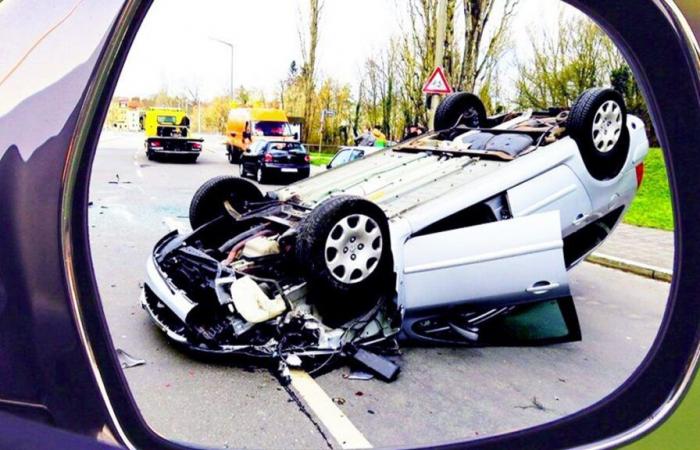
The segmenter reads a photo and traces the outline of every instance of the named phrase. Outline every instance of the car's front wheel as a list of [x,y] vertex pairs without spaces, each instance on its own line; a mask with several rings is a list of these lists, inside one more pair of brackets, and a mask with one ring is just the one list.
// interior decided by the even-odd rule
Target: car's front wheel
[[190,223],[193,229],[197,229],[219,217],[226,215],[230,208],[240,214],[245,212],[248,208],[249,203],[263,201],[264,197],[260,190],[250,181],[235,176],[222,176],[211,179],[199,188],[191,202],[189,212]]
[[296,248],[297,258],[307,274],[311,289],[315,291],[317,303],[345,319],[365,311],[376,303],[377,298],[393,286],[393,268],[388,221],[382,209],[374,203],[359,197],[349,196],[337,196],[329,199],[317,206],[302,222],[298,231]]
[[229,144],[227,144],[227,157],[230,164],[239,164],[240,162],[240,153],[237,148],[236,148]]
[[619,175],[628,157],[630,138],[627,126],[627,112],[625,102],[621,94],[612,89],[595,88],[586,91],[577,99],[569,115],[567,128],[570,135],[576,142],[584,162],[590,174],[595,178],[602,181],[614,178]]

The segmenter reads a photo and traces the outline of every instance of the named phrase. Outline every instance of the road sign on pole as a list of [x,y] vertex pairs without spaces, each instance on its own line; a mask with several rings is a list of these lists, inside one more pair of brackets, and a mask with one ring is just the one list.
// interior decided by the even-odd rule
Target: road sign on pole
[[447,79],[446,75],[442,67],[438,66],[431,74],[423,88],[423,93],[431,95],[444,95],[451,94],[453,90],[450,84]]

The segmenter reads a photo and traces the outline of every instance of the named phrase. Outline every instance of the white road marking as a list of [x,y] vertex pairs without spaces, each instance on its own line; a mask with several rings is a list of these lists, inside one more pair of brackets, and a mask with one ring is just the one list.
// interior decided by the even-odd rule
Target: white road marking
[[[342,448],[365,449],[374,448],[369,442],[310,375],[304,371],[298,370],[291,370],[292,386],[301,398],[308,406]],[[181,232],[190,228],[183,220],[172,217],[166,217],[162,220],[171,231],[177,230]]]
[[340,445],[344,449],[352,448],[355,449],[368,449],[373,447],[365,437],[345,415],[309,374],[304,371],[298,370],[290,371],[293,388],[304,401],[333,437]]

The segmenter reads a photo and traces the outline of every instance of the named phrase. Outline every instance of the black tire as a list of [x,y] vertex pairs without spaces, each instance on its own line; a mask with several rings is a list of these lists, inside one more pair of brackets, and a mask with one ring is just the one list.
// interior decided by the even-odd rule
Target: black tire
[[189,218],[192,229],[197,229],[219,217],[227,214],[226,205],[227,201],[237,211],[242,213],[247,210],[249,202],[258,202],[263,201],[264,197],[260,190],[251,182],[238,177],[230,176],[219,176],[208,181],[198,189],[191,202],[189,212]]
[[240,164],[241,157],[241,153],[237,148],[232,146],[228,146],[227,149],[228,160],[230,164]]
[[[309,283],[311,297],[326,317],[330,312],[334,319],[340,321],[349,320],[371,309],[382,295],[387,293],[394,287],[393,264],[388,221],[382,209],[374,203],[359,197],[351,196],[337,196],[326,200],[314,209],[300,224],[297,236],[296,251],[299,266],[306,276]],[[342,220],[360,215],[371,218],[378,227],[381,239],[380,246],[376,248],[376,238],[372,236],[374,251],[370,248],[362,248],[358,245],[359,239],[349,246],[354,246],[349,252],[356,252],[362,261],[361,251],[375,252],[379,249],[380,254],[372,270],[367,270],[368,275],[359,281],[343,282],[333,272],[326,260],[328,250],[326,246],[332,233],[336,233]],[[356,233],[372,233],[373,227],[369,230],[347,230]],[[338,251],[336,256],[347,258]],[[374,263],[367,259],[367,265]],[[345,230],[341,236],[347,236]]]
[[246,178],[247,174],[243,163],[241,162],[239,165],[239,174],[240,178]]
[[449,95],[441,102],[436,111],[434,123],[434,127],[437,131],[449,129],[455,127],[458,123],[466,125],[471,128],[482,128],[486,127],[487,119],[487,113],[484,105],[478,96],[470,93],[460,92]]
[[[582,158],[591,176],[602,181],[612,179],[618,176],[623,168],[629,153],[630,136],[627,126],[627,111],[623,96],[613,89],[595,88],[586,91],[577,99],[572,108],[568,120],[567,128],[571,137],[576,141]],[[603,106],[613,104],[617,104],[621,118],[621,127],[616,141],[612,139],[603,144],[595,139],[600,133],[598,124]],[[611,129],[616,129],[614,122]],[[603,147],[602,151],[599,147]]]
[[233,151],[234,151],[231,145],[230,144],[226,144],[226,148],[227,158],[230,164],[235,164]]
[[188,162],[192,164],[195,164],[197,161],[199,157],[198,153],[197,155],[190,155],[188,158]]
[[155,160],[155,156],[153,151],[149,150],[147,150],[146,153],[147,158],[150,162],[151,161]]

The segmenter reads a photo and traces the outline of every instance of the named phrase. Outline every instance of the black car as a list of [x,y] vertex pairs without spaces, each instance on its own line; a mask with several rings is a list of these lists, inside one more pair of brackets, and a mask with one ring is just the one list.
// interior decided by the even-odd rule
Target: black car
[[271,141],[257,141],[251,145],[247,151],[241,156],[240,167],[240,173],[242,177],[253,175],[258,182],[264,184],[274,177],[279,179],[283,178],[294,180],[300,180],[310,176],[310,157],[305,147],[297,142]]

